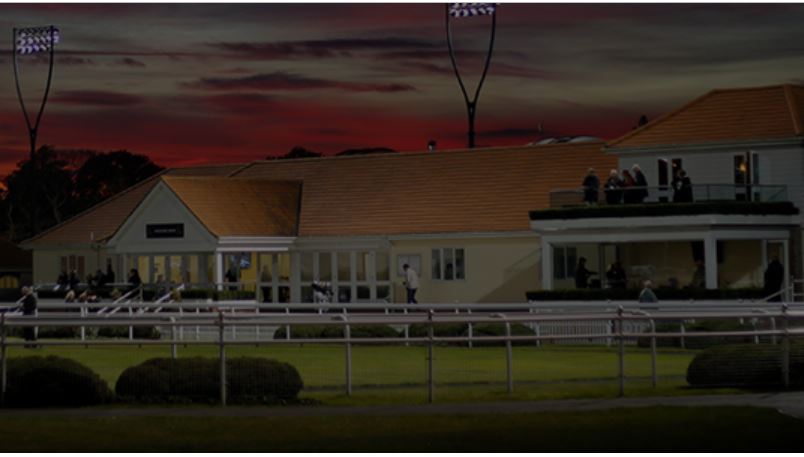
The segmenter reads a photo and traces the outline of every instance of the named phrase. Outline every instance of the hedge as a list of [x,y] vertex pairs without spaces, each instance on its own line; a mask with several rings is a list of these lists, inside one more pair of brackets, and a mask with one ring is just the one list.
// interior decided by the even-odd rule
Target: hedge
[[[174,359],[168,358],[157,358],[148,360],[139,365],[127,369],[119,376],[115,389],[121,399],[145,402],[191,402],[214,403],[220,400],[220,367],[218,359],[195,357]],[[304,384],[296,368],[289,364],[268,359],[253,357],[228,358],[226,363],[227,387],[227,400],[233,403],[273,403],[295,401]]]
[[[291,339],[309,339],[332,338],[344,338],[344,329],[343,325],[296,325],[291,327]],[[399,336],[397,331],[391,327],[386,325],[352,325],[350,328],[350,334],[352,338],[394,338]],[[274,332],[274,339],[286,339],[286,326],[281,326]]]
[[[433,324],[433,331],[434,337],[466,337],[470,334],[468,324]],[[472,337],[506,336],[505,325],[501,323],[481,323],[472,325]],[[536,333],[529,327],[522,324],[515,323],[511,325],[511,335],[516,336],[532,336]],[[409,327],[409,337],[427,337],[429,325],[424,324],[414,324]],[[498,346],[505,345],[505,341],[474,341],[472,345],[491,345]],[[512,345],[524,345],[535,344],[535,341],[514,341]],[[451,342],[447,344],[465,345],[467,342]]]
[[[527,301],[585,301],[622,300],[637,301],[641,289],[574,289],[527,291],[526,295]],[[660,288],[653,289],[660,301],[665,300],[717,300],[760,299],[765,297],[761,288],[710,289],[694,288]]]
[[652,204],[639,204],[560,208],[530,211],[529,214],[530,220],[562,220],[591,218],[685,216],[689,216],[709,214],[732,215],[794,215],[800,212],[790,201],[775,202],[707,201],[694,203]]
[[[696,355],[690,364],[687,371],[687,382],[693,387],[770,387],[782,385],[782,346],[778,344],[736,344],[708,348]],[[791,344],[790,353],[790,382],[792,386],[804,386],[804,343]]]
[[[737,321],[729,320],[707,320],[693,323],[685,323],[684,328],[686,332],[741,331],[751,331],[755,328],[750,324],[742,324]],[[687,349],[702,349],[720,345],[740,343],[749,343],[753,341],[753,336],[745,335],[746,336],[732,337],[713,336],[709,337],[689,337],[684,339],[684,347]],[[676,333],[680,332],[681,321],[676,323],[661,323],[656,325],[656,329],[657,333]],[[657,347],[681,347],[681,337],[677,338],[656,338]],[[650,338],[646,337],[641,337],[637,339],[637,346],[645,348],[650,346]]]
[[[129,326],[115,326],[113,327],[102,327],[98,328],[96,336],[106,338],[129,338]],[[133,326],[133,339],[142,339],[157,340],[161,338],[161,334],[157,328],[153,326]]]
[[55,356],[29,356],[31,357],[9,358],[7,368],[7,388],[5,405],[15,407],[78,407],[105,403],[113,400],[113,395],[105,381],[87,367],[73,360]]

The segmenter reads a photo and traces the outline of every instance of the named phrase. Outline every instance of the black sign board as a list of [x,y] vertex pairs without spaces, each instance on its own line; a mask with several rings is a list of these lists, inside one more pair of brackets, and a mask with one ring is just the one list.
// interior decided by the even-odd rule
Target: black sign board
[[184,238],[184,225],[179,223],[180,224],[150,224],[146,225],[146,238]]

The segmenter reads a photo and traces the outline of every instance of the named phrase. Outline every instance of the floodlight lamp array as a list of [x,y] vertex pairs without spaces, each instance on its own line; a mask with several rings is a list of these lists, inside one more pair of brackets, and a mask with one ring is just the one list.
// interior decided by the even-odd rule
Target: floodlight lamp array
[[60,42],[60,34],[59,29],[53,26],[47,26],[45,27],[35,27],[15,29],[15,49],[17,54],[26,55],[42,53],[51,51],[51,46]]

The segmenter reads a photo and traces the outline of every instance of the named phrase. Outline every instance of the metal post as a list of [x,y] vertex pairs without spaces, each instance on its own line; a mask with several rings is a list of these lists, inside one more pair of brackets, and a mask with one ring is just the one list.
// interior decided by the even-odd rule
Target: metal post
[[[82,325],[80,329],[81,337],[81,341],[85,341],[86,339],[86,327]],[[80,309],[80,314],[82,318],[82,320],[87,316],[87,312],[86,307],[82,306]]]
[[[409,338],[409,324],[405,324],[404,326],[404,330],[405,346],[409,346],[410,344],[408,340]],[[408,309],[406,308],[405,307],[403,311],[406,316],[408,313]]]
[[226,406],[226,359],[224,339],[225,326],[224,324],[223,311],[218,311],[219,325],[219,349],[220,371],[220,392],[221,406]]
[[[469,321],[468,326],[468,338],[469,336],[468,346],[469,348],[473,348],[473,340],[472,342],[473,334],[473,323]],[[469,309],[467,309],[468,314],[472,314],[472,311],[470,307]]]
[[[291,329],[290,325],[286,325],[285,327],[286,331],[286,340],[290,340],[291,338]],[[290,315],[290,309],[288,308],[286,308],[286,314],[289,315]]]
[[0,314],[0,406],[4,406],[5,402],[5,397],[7,385],[7,354],[6,337],[5,312]]
[[775,345],[776,343],[776,337],[775,332],[777,328],[776,323],[776,321],[774,317],[770,317],[771,330],[774,332],[771,336],[771,343]]
[[788,304],[782,304],[782,327],[784,335],[783,334],[782,349],[782,377],[783,385],[785,389],[789,388],[790,382],[790,342],[788,328],[788,317],[787,313],[788,309]]
[[657,369],[657,348],[656,327],[655,322],[652,318],[650,321],[650,327],[652,335],[651,338],[651,363],[652,383],[652,387],[656,389],[658,380]]
[[[346,393],[347,397],[352,395],[352,355],[351,334],[350,325],[347,323],[344,328],[344,333],[346,342],[345,345],[345,355],[346,359],[345,361]],[[348,317],[343,316],[344,321],[346,321]]]
[[513,392],[513,381],[512,358],[512,351],[511,330],[511,326],[510,322],[506,322],[505,325],[506,335],[507,369],[507,389],[509,394]]
[[682,349],[686,349],[684,334],[685,334],[685,327],[683,319],[680,325],[680,332],[682,335],[680,338],[680,348]]
[[176,327],[175,325],[176,321],[175,317],[170,317],[171,337],[171,355],[172,359],[177,359],[177,355],[176,334]]
[[[260,326],[259,324],[255,324],[255,339],[259,341],[260,339]],[[256,306],[255,311],[255,315],[258,319],[259,317],[259,312],[260,314],[259,306],[259,302]]]
[[[130,325],[128,328],[128,333],[129,341],[132,341],[134,338],[133,326]],[[128,311],[129,318],[132,319],[133,317],[133,310],[131,306],[129,306]],[[82,333],[82,340],[83,338],[83,331]]]
[[[180,326],[179,329],[179,340],[183,341],[184,337],[184,326]],[[183,307],[180,305],[178,310],[180,318],[183,318]]]
[[433,311],[431,308],[428,312],[428,352],[427,358],[428,364],[428,403],[433,403],[434,391],[433,357],[433,341],[434,337],[433,320]]
[[625,392],[625,349],[623,331],[623,307],[619,305],[617,313],[617,334],[619,349],[618,353],[619,383],[619,396],[624,396]]

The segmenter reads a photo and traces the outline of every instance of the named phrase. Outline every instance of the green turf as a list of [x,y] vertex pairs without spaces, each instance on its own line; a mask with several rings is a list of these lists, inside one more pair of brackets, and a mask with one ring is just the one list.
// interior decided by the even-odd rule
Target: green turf
[[604,411],[558,412],[532,414],[370,415],[263,417],[90,417],[0,417],[0,439],[4,452],[385,452],[499,452],[597,451],[750,452],[803,451],[804,445],[800,438],[804,422],[780,414],[772,410],[746,407],[653,407]]
[[[542,347],[514,347],[513,352],[513,379],[518,383],[613,379],[617,376],[617,354],[615,350],[603,347],[576,347],[546,346]],[[352,352],[352,381],[354,386],[400,386],[425,383],[427,376],[427,353],[425,347],[385,346],[354,346]],[[343,347],[318,345],[284,345],[280,346],[227,346],[227,356],[233,357],[246,355],[268,357],[291,363],[300,371],[306,387],[315,389],[343,386],[345,382],[345,353]],[[503,383],[506,379],[506,353],[503,347],[464,348],[460,347],[437,347],[434,351],[434,379],[439,384],[468,384]],[[74,359],[90,367],[112,386],[123,370],[150,358],[171,356],[169,346],[144,346],[84,347],[46,346],[39,349],[12,348],[8,351],[11,357],[27,355],[58,355]],[[661,377],[684,377],[694,352],[664,351],[658,356],[658,372]],[[626,359],[626,377],[650,377],[650,352],[641,349],[629,348]],[[178,346],[178,357],[200,356],[217,357],[218,349],[214,346]]]

